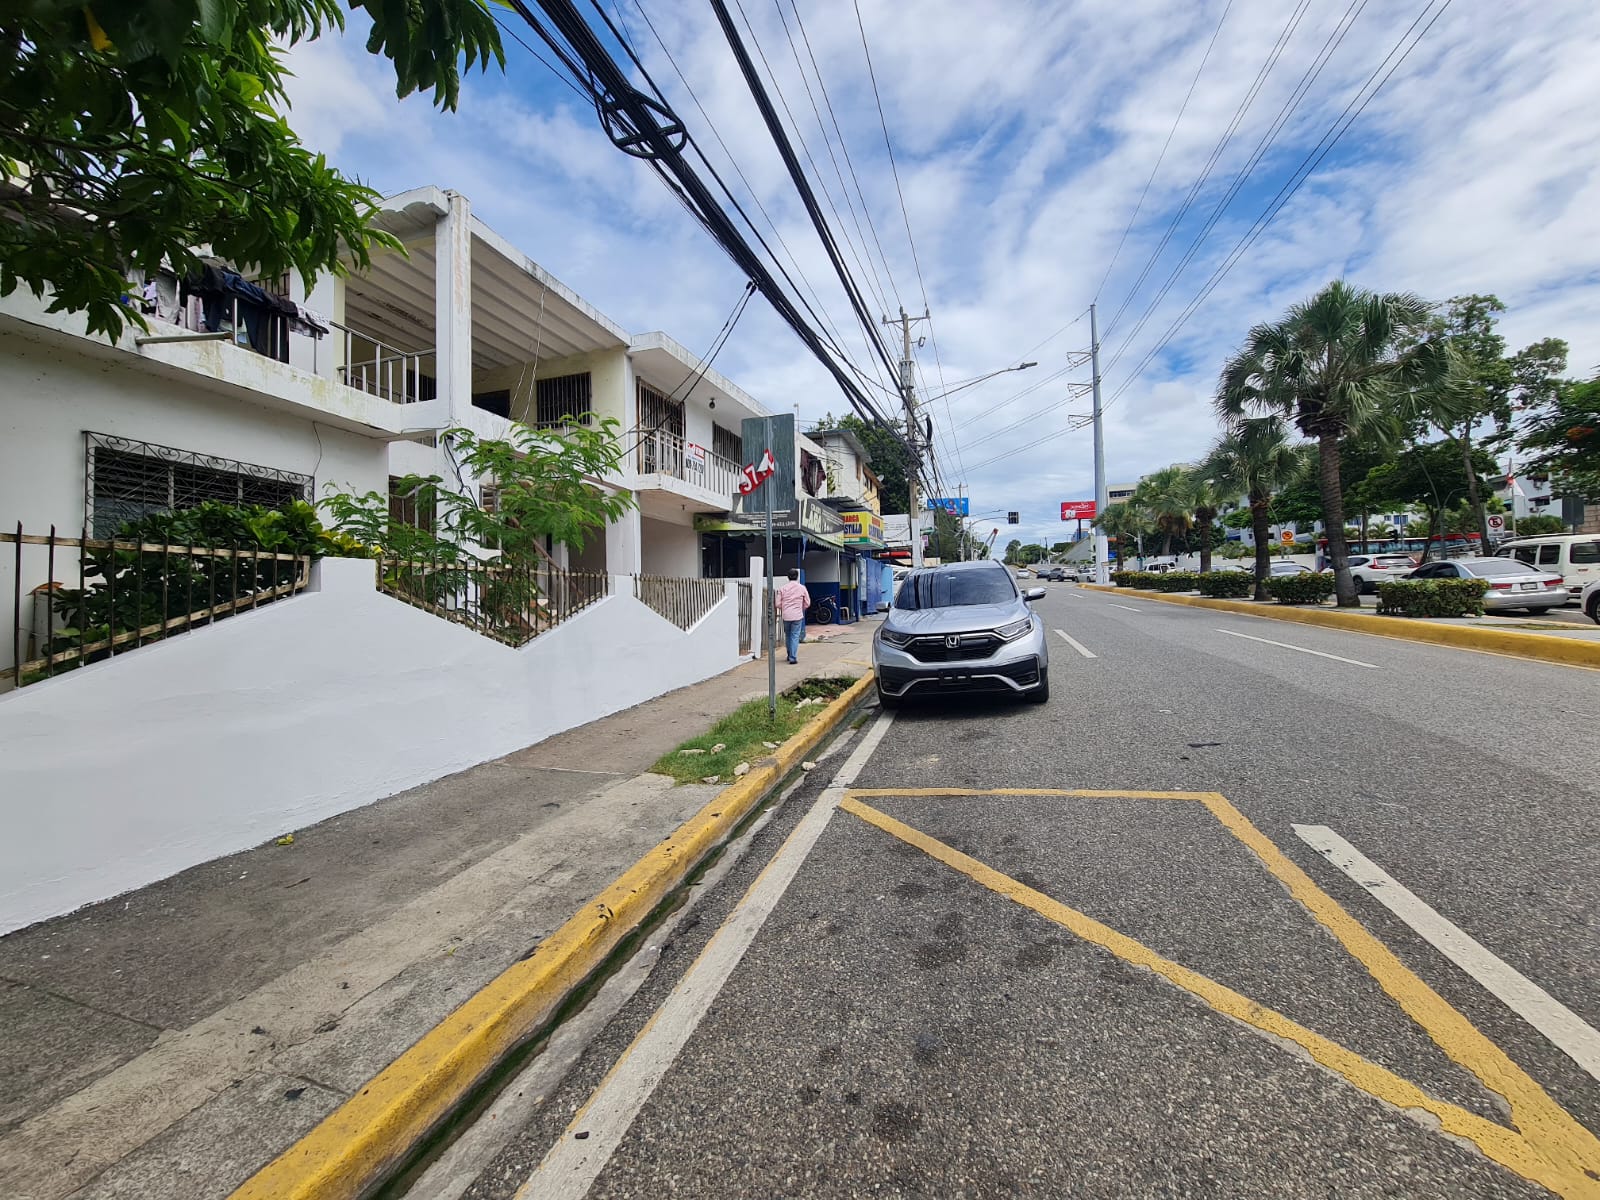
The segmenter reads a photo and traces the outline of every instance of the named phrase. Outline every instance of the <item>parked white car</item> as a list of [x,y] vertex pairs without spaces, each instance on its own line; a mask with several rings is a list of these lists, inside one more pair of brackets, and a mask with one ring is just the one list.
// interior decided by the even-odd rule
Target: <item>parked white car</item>
[[1390,580],[1400,580],[1417,565],[1408,554],[1401,553],[1368,555],[1351,555],[1348,560],[1351,573],[1356,582],[1358,594],[1375,592],[1378,584]]
[[1585,586],[1580,596],[1580,608],[1595,624],[1600,624],[1600,579]]
[[1576,600],[1587,584],[1600,577],[1600,534],[1548,535],[1513,540],[1503,544],[1495,551],[1498,557],[1513,558],[1531,567],[1560,574],[1571,599]]

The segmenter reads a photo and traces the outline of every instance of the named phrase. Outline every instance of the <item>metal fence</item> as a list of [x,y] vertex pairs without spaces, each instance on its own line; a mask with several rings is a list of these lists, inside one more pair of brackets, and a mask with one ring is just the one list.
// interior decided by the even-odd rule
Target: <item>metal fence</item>
[[726,597],[726,582],[720,579],[677,578],[637,575],[635,579],[635,593],[639,600],[681,629],[689,630]]
[[378,589],[398,599],[513,647],[521,647],[611,593],[611,578],[608,574],[565,571],[545,565],[533,566],[467,558],[448,561],[380,559]]
[[12,612],[10,662],[4,673],[12,685],[20,686],[283,599],[307,588],[311,558],[242,547],[206,547],[58,535],[54,527],[45,535],[27,534],[19,522],[14,532],[0,532],[0,543],[14,547],[8,558]]

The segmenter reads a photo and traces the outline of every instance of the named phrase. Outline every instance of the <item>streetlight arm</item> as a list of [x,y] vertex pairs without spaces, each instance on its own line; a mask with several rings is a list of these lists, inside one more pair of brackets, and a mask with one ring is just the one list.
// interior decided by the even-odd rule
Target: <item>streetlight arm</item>
[[995,377],[1001,374],[1023,370],[1037,366],[1038,362],[1031,361],[1000,369],[960,383],[935,396],[929,397],[929,401],[942,399],[967,388]]

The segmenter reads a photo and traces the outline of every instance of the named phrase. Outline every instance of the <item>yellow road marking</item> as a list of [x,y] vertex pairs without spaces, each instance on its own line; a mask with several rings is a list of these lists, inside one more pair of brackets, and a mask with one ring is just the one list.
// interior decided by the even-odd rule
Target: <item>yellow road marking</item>
[[[980,793],[949,789],[904,791],[859,789],[847,793],[840,807],[989,888],[1135,965],[1148,968],[1221,1013],[1299,1045],[1318,1063],[1336,1072],[1358,1089],[1400,1108],[1417,1109],[1432,1113],[1446,1132],[1470,1139],[1490,1159],[1570,1200],[1600,1197],[1600,1141],[1559,1108],[1533,1080],[1342,910],[1338,904],[1290,862],[1223,797],[1215,793],[1143,793],[1150,798],[1198,799],[1268,866],[1448,1054],[1508,1100],[1520,1129],[1508,1129],[1458,1106],[1434,1098],[1409,1081],[1243,995],[1162,956],[1146,946],[862,802],[858,797],[871,794],[896,795],[1085,795],[1041,790],[1002,790]],[[1111,796],[1141,796],[1124,792]]]
[[956,788],[865,788],[851,789],[848,795],[857,797],[870,796],[918,798],[922,797],[1003,796],[1156,799],[1204,802],[1211,793],[1125,790],[999,789]]

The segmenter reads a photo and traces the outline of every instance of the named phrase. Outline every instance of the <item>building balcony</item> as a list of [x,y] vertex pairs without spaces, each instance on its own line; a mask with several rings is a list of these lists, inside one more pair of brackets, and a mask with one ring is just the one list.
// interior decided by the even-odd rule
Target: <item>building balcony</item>
[[625,435],[625,444],[634,443],[633,466],[637,476],[634,488],[641,493],[656,490],[672,493],[689,503],[690,511],[723,513],[730,510],[737,495],[741,465],[665,430],[634,430]]

